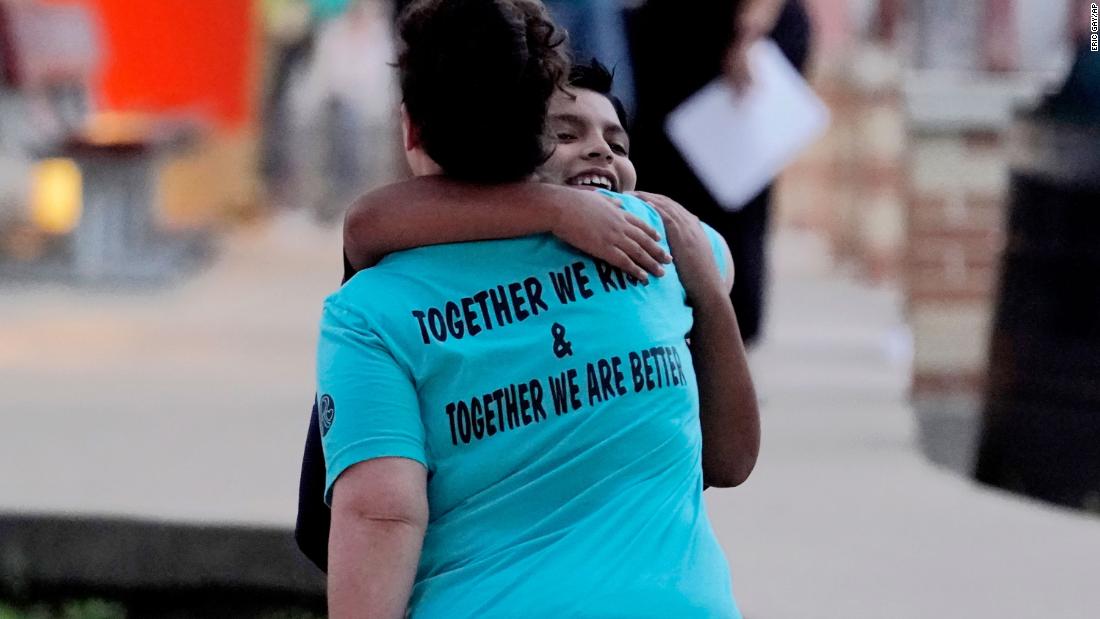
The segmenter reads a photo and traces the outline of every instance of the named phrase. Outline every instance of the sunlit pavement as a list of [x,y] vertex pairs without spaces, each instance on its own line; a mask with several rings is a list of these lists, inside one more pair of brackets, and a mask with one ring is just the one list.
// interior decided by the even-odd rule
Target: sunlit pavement
[[213,267],[178,286],[152,292],[75,290],[67,288],[0,289],[0,403],[5,431],[0,434],[0,509],[122,515],[186,521],[292,525],[301,452],[313,389],[316,326],[323,297],[340,283],[340,230],[316,228],[305,215],[290,214],[222,240]]
[[[1094,618],[1100,610],[1096,563],[1100,555],[1100,519],[1047,507],[985,489],[930,465],[916,450],[913,418],[905,400],[908,348],[896,290],[864,287],[832,268],[823,247],[809,234],[778,233],[767,337],[751,358],[764,414],[764,448],[757,470],[743,488],[706,492],[714,524],[730,558],[736,595],[748,619],[837,617],[887,619],[1039,617],[1063,619]],[[307,216],[288,214],[226,238],[212,267],[177,286],[149,292],[0,287],[0,467],[0,511],[132,516],[177,522],[293,526],[299,461],[313,382],[313,354],[321,299],[337,285],[341,271],[339,230],[316,227]]]

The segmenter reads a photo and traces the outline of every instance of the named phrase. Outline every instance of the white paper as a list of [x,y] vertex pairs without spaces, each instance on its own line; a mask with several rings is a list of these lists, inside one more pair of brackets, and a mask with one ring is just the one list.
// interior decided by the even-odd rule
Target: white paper
[[752,84],[743,96],[738,96],[723,78],[717,79],[693,95],[673,111],[667,119],[665,129],[670,139],[711,194],[724,209],[737,211],[762,190],[804,149],[824,133],[829,123],[829,111],[772,40],[764,39],[748,50]]

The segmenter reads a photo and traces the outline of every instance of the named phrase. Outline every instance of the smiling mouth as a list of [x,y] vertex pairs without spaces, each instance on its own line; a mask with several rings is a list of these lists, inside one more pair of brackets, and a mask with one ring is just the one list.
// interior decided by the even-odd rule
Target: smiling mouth
[[609,176],[602,174],[588,173],[578,175],[567,180],[566,184],[577,187],[597,189],[603,189],[612,191],[616,191],[616,185],[613,179]]

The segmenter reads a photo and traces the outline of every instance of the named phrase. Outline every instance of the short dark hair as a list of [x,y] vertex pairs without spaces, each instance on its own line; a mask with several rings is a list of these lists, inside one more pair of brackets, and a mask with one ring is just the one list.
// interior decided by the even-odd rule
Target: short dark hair
[[519,180],[529,175],[549,157],[545,133],[549,97],[563,84],[569,68],[565,31],[555,25],[544,6],[536,0],[418,0],[405,9],[397,25],[402,46],[397,63],[404,103],[426,153],[451,177],[474,182],[505,182]]
[[628,127],[628,120],[625,108],[620,99],[612,93],[614,72],[593,57],[588,63],[580,64],[574,64],[570,70],[568,82],[570,87],[580,89],[592,91],[604,96],[611,102],[620,123],[624,128]]

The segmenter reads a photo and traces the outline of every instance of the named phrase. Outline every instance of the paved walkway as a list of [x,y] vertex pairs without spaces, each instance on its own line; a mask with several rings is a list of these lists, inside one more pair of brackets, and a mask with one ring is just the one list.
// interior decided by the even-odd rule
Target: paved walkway
[[316,332],[323,297],[337,286],[342,272],[339,229],[318,229],[303,216],[291,215],[223,241],[213,267],[178,286],[152,292],[75,290],[66,288],[0,289],[0,415],[4,429],[0,441],[0,511],[41,511],[134,516],[179,521],[291,526],[295,512],[300,455],[313,391]]
[[[916,451],[912,416],[904,400],[908,369],[897,293],[862,287],[834,273],[814,239],[781,233],[768,339],[752,360],[763,402],[765,448],[756,472],[743,488],[706,493],[715,525],[731,560],[737,596],[748,619],[888,619],[1040,617],[1047,619],[1092,619],[1100,615],[1100,519],[1063,511],[986,490],[929,465]],[[132,516],[174,522],[292,526],[299,458],[312,388],[312,359],[320,301],[340,278],[339,236],[292,215],[234,236],[212,268],[175,288],[145,293],[0,286],[0,511]]]

